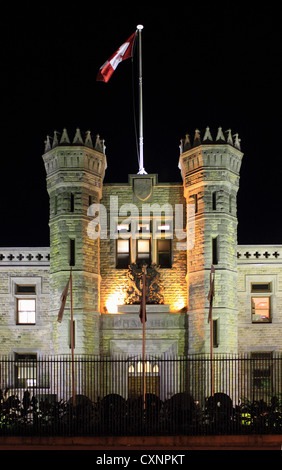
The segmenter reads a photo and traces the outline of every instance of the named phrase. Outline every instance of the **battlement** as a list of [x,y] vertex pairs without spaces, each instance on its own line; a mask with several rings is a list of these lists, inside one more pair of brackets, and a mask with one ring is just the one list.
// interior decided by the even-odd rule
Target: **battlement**
[[219,127],[217,131],[216,137],[214,140],[211,134],[209,127],[206,127],[204,134],[202,139],[201,135],[201,131],[197,128],[195,131],[193,142],[190,139],[190,135],[188,134],[185,135],[185,139],[181,139],[180,144],[180,155],[185,152],[193,148],[197,147],[201,145],[209,145],[213,144],[217,145],[224,144],[228,144],[237,149],[241,150],[240,140],[237,133],[232,135],[231,128],[223,132],[222,127]]
[[79,128],[77,128],[73,139],[71,140],[66,129],[63,129],[62,134],[55,130],[53,137],[47,136],[45,143],[45,153],[58,146],[84,146],[92,149],[104,154],[106,149],[104,140],[100,139],[100,137],[97,133],[94,145],[91,134],[91,131],[85,131],[85,138],[83,139]]

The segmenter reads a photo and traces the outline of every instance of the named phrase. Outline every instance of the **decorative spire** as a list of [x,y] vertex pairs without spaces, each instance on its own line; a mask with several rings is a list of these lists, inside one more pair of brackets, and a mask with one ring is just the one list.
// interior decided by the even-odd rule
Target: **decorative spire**
[[212,142],[212,137],[210,132],[210,128],[208,127],[207,127],[203,138],[203,142],[208,141]]
[[54,131],[54,135],[53,139],[52,148],[53,148],[58,145],[58,134],[60,134],[56,131]]
[[183,142],[183,150],[184,152],[190,149],[191,147],[190,137],[189,134],[186,134],[185,136],[185,140]]
[[180,151],[180,155],[193,147],[195,147],[206,144],[222,145],[227,144],[231,145],[241,151],[241,144],[240,146],[241,139],[239,139],[238,134],[232,134],[231,128],[223,132],[222,127],[219,127],[217,133],[215,141],[211,134],[209,126],[206,128],[202,139],[201,137],[200,130],[196,129],[194,137],[193,145],[191,145],[189,134],[185,134],[185,139],[181,139],[179,147]]
[[240,140],[238,134],[239,133],[233,135],[233,136],[235,139],[234,146],[238,149],[240,150],[241,148],[240,144],[241,138]]
[[105,150],[106,148],[104,144],[106,142],[103,140],[101,140],[99,134],[97,134],[96,137],[95,148],[94,146],[95,150],[96,150],[100,152],[105,154]]
[[195,132],[193,144],[193,147],[195,147],[199,145],[201,145],[200,131],[197,129],[196,128]]
[[89,147],[93,149],[93,144],[92,140],[91,133],[90,131],[86,131],[85,145],[85,146]]
[[76,131],[73,141],[73,144],[79,144],[79,145],[83,144],[83,140],[81,136],[81,133],[79,128],[77,128]]
[[216,136],[216,141],[224,141],[225,143],[225,137],[222,130],[222,127],[219,127],[218,129],[217,138]]
[[60,144],[69,144],[70,142],[66,128],[64,128],[63,131],[60,141]]
[[228,134],[227,137],[227,143],[233,145],[233,141],[231,133],[231,129],[230,129],[225,132]]
[[45,142],[45,153],[49,151],[50,149],[51,151],[51,147],[50,138],[48,134]]

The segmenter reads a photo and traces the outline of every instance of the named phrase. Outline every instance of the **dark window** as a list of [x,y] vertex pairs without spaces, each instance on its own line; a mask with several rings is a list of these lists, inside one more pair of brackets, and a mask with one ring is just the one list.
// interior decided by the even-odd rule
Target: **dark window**
[[218,237],[216,237],[212,239],[212,263],[213,265],[217,265],[218,263]]
[[195,208],[195,215],[198,211],[198,198],[197,194],[192,195],[191,197],[193,200]]
[[216,210],[217,201],[217,197],[216,192],[213,192],[212,195],[212,209],[215,210]]
[[251,286],[251,292],[253,293],[257,293],[270,292],[271,290],[271,284],[269,283],[252,283]]
[[171,240],[167,239],[160,239],[158,240],[157,240],[158,260],[158,264],[159,264],[161,268],[171,268]]
[[75,241],[74,239],[70,239],[70,266],[75,266]]
[[117,240],[116,251],[116,255],[117,253],[116,260],[116,268],[119,269],[127,269],[130,263],[130,240],[128,239],[119,239]]
[[213,347],[215,347],[215,348],[219,346],[219,335],[218,320],[216,319],[217,320],[213,320]]
[[16,294],[36,294],[36,286],[34,285],[16,285]]
[[71,193],[70,198],[70,212],[74,212],[74,195],[75,194]]

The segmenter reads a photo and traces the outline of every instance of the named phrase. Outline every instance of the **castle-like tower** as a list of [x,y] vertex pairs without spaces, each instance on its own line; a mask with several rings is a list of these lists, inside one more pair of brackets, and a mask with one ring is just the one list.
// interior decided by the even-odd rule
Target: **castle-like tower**
[[43,157],[47,176],[47,185],[50,201],[50,311],[53,321],[53,353],[70,353],[70,294],[67,301],[63,320],[61,324],[57,323],[58,312],[60,305],[60,297],[68,281],[72,268],[73,288],[73,300],[75,343],[75,353],[99,354],[99,300],[100,280],[99,239],[93,240],[87,234],[87,229],[90,219],[87,213],[89,206],[101,200],[103,180],[106,167],[105,145],[97,135],[94,145],[89,131],[86,136],[83,140],[79,128],[71,141],[65,128],[59,139],[56,131],[52,143],[48,136]]
[[181,152],[179,164],[184,184],[184,191],[187,204],[195,204],[195,245],[187,249],[187,274],[189,342],[189,353],[208,353],[210,349],[210,329],[208,322],[210,275],[211,265],[215,267],[215,292],[213,312],[213,342],[218,352],[225,352],[236,353],[238,343],[237,338],[238,322],[237,289],[237,193],[239,186],[239,173],[243,154],[241,153],[238,135],[232,136],[231,131],[224,133],[220,127],[214,141],[208,127],[202,139],[198,129],[191,143],[188,134],[181,144]]

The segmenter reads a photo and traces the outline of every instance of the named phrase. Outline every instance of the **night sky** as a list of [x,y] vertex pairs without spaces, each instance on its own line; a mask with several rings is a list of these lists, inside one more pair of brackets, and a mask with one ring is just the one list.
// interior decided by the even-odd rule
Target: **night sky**
[[1,64],[2,92],[0,222],[0,246],[49,246],[49,203],[42,157],[46,135],[67,128],[71,138],[78,126],[83,133],[90,129],[94,137],[98,132],[105,141],[108,166],[104,182],[127,182],[129,173],[138,173],[133,103],[138,91],[137,58],[121,63],[108,84],[96,82],[97,70],[135,30],[139,23],[143,24],[144,165],[147,173],[158,173],[160,181],[182,181],[178,165],[180,140],[188,132],[192,137],[196,128],[204,130],[208,125],[215,138],[218,126],[239,134],[244,155],[238,197],[238,240],[240,244],[282,244],[281,221],[282,187],[282,115],[281,111],[282,67],[282,45],[281,12],[265,2],[260,8],[246,2],[241,6],[236,2],[209,2],[208,6],[200,2],[191,7],[190,2],[146,2],[139,7],[133,2],[56,2],[21,2],[20,6],[11,4],[2,15]]

